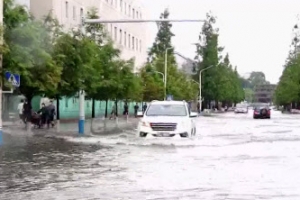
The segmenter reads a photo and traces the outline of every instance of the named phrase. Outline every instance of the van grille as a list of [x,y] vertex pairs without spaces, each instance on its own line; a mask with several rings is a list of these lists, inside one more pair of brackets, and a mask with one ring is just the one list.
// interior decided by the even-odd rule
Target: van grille
[[177,123],[150,123],[150,125],[153,131],[175,131],[177,126]]

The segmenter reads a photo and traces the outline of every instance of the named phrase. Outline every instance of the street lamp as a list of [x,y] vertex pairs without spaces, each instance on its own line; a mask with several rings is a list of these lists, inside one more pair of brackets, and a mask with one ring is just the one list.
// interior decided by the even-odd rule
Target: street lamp
[[164,97],[165,97],[164,99],[166,100],[166,96],[167,96],[166,92],[167,88],[167,71],[168,57],[168,51],[174,48],[170,47],[169,49],[168,47],[165,51],[165,61],[164,65],[165,63],[164,71],[165,69],[164,80]]
[[202,110],[202,78],[201,80],[202,76],[202,72],[211,68],[215,66],[213,65],[212,65],[208,67],[201,70],[200,69],[199,76],[199,109],[201,113]]
[[165,77],[164,73],[157,71],[153,71],[153,73],[156,73],[162,75],[163,81],[164,83],[165,81]]

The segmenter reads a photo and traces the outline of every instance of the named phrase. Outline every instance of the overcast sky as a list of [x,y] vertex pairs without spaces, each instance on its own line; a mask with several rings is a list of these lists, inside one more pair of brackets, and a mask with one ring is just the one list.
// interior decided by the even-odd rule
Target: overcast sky
[[[263,71],[266,75],[267,79],[273,83],[277,83],[282,71],[282,67],[285,61],[289,51],[292,37],[292,30],[293,26],[297,21],[297,16],[300,12],[300,0],[142,0],[148,11],[148,18],[158,18],[160,14],[165,8],[169,8],[170,12],[170,18],[175,19],[189,18],[192,19],[205,19],[206,13],[210,11],[217,16],[217,26],[220,30],[220,45],[225,47],[225,52],[229,53],[232,64],[237,66],[240,74],[245,75],[252,71]],[[176,35],[172,41],[177,51],[191,58],[195,57],[195,47],[191,44],[197,42],[199,33],[201,29],[202,24],[192,23],[177,23],[173,25],[173,33]],[[149,25],[151,30],[150,37],[152,43],[157,31],[156,24]]]

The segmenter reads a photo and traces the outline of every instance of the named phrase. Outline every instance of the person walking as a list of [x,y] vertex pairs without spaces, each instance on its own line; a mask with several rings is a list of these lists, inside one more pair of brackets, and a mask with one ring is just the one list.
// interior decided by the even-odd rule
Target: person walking
[[25,100],[21,99],[20,103],[19,103],[17,108],[19,115],[20,120],[25,124],[26,124],[25,118],[24,115],[24,101]]
[[137,117],[137,115],[139,107],[138,103],[136,103],[136,105],[134,107],[134,113],[136,119]]

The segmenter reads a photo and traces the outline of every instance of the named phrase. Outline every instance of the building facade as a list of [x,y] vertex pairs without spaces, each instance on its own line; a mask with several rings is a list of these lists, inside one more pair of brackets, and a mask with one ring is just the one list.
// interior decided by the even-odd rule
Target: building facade
[[255,88],[254,93],[255,100],[256,102],[267,103],[271,103],[273,99],[273,95],[276,88],[276,85],[274,84],[265,84],[263,85],[259,85]]
[[[30,0],[30,10],[38,19],[50,13],[54,15],[63,26],[66,31],[75,28],[79,28],[81,24],[81,19],[86,16],[87,12],[92,8],[97,8],[99,17],[104,20],[133,19],[143,19],[146,15],[146,11],[141,2],[141,0],[49,0],[45,1],[37,0]],[[116,24],[105,24],[106,29],[111,38],[114,42],[117,48],[121,50],[121,58],[127,60],[133,58],[135,61],[135,72],[146,62],[147,56],[147,51],[148,37],[147,24],[120,23],[120,24],[114,23]]]

